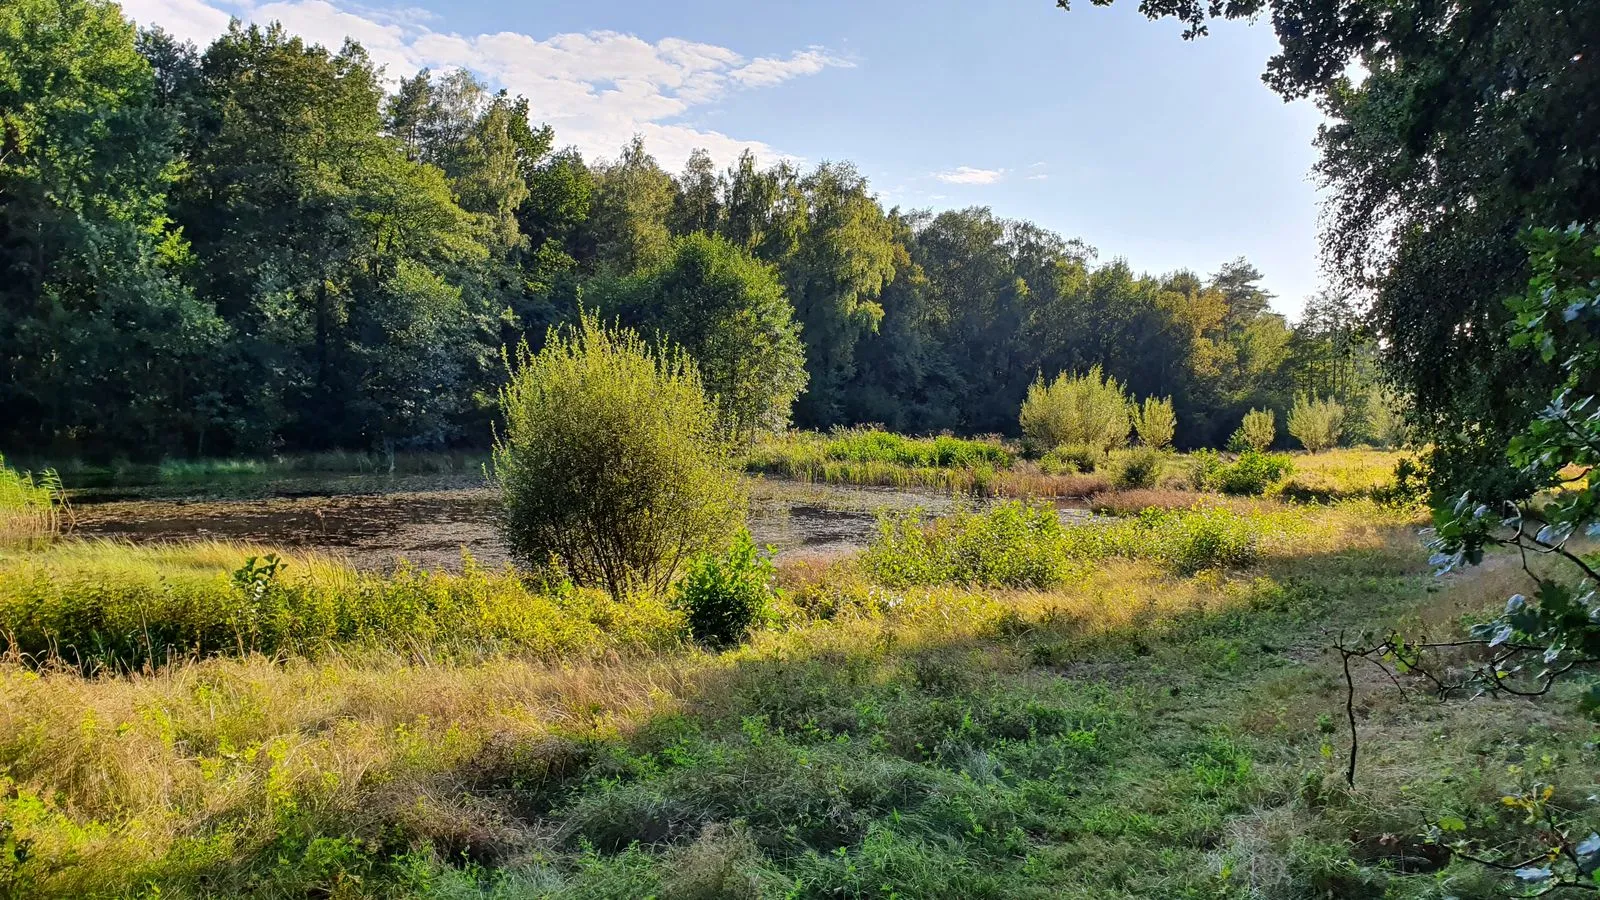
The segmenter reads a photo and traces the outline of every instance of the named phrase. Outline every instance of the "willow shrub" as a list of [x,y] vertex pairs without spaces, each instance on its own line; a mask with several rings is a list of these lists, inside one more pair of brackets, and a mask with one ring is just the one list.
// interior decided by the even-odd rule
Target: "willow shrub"
[[1133,407],[1133,426],[1141,444],[1155,450],[1161,450],[1172,446],[1175,439],[1177,421],[1171,397],[1159,398],[1151,396],[1145,399],[1141,405]]
[[1240,428],[1230,437],[1229,448],[1236,451],[1253,451],[1257,453],[1264,453],[1276,439],[1276,426],[1275,413],[1271,410],[1250,409],[1243,417]]
[[867,571],[876,581],[893,586],[957,583],[998,587],[1043,588],[1062,582],[1069,570],[1063,550],[1063,527],[1052,505],[1006,502],[982,512],[963,511],[925,523],[917,510],[882,515],[879,522],[879,533],[861,558]]
[[775,576],[774,548],[758,549],[747,530],[741,529],[726,553],[702,553],[691,561],[687,571],[674,587],[675,605],[683,611],[691,636],[698,642],[714,650],[737,645],[769,614],[775,595],[773,584]]
[[1019,415],[1019,419],[1025,442],[1031,450],[1041,454],[1065,445],[1087,445],[1103,453],[1125,445],[1131,425],[1128,399],[1122,384],[1113,377],[1105,377],[1100,366],[1096,365],[1083,375],[1075,376],[1064,372],[1048,383],[1041,377],[1029,389]]
[[587,313],[577,325],[550,330],[545,347],[536,355],[524,344],[508,363],[510,378],[500,397],[506,422],[493,450],[493,477],[502,494],[501,529],[516,558],[530,568],[559,564],[578,585],[603,587],[617,599],[641,590],[663,593],[684,563],[695,554],[723,548],[740,525],[745,508],[729,442],[719,429],[716,405],[706,396],[696,364],[679,347],[647,343],[631,330],[607,327]]
[[1345,406],[1334,400],[1300,396],[1289,414],[1288,430],[1310,453],[1317,453],[1337,446],[1342,435],[1346,416]]

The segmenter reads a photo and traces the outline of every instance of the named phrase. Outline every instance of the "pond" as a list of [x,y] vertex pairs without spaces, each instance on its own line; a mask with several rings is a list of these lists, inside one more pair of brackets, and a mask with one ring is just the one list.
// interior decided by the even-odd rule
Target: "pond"
[[[363,568],[386,569],[402,558],[427,568],[459,569],[464,551],[486,565],[499,566],[510,558],[494,524],[496,496],[480,476],[299,476],[283,478],[223,477],[201,482],[108,487],[79,492],[72,498],[76,535],[146,542],[200,540],[229,540],[334,553]],[[751,532],[758,543],[776,546],[781,554],[838,554],[860,549],[874,536],[880,511],[919,508],[932,516],[988,501],[933,492],[808,484],[752,477],[749,482]]]

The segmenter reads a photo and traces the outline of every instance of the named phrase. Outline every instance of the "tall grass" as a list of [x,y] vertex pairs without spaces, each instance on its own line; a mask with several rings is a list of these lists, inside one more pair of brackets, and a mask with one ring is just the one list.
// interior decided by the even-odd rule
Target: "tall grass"
[[45,469],[36,478],[31,472],[14,469],[6,465],[4,456],[0,454],[0,547],[32,547],[50,542],[61,533],[70,513],[60,477],[53,469]]
[[926,523],[913,511],[883,517],[879,534],[862,558],[863,566],[874,578],[893,586],[952,583],[1023,588],[1048,588],[1086,571],[1092,563],[1111,558],[1154,561],[1183,576],[1208,569],[1240,568],[1254,563],[1260,554],[1260,536],[1269,525],[1282,527],[1262,516],[1217,507],[1199,506],[1183,510],[1148,509],[1134,517],[1107,522],[1062,522],[1053,505],[1011,502],[980,512],[963,512]]
[[78,667],[124,669],[175,659],[250,653],[318,656],[340,647],[385,646],[434,653],[516,652],[547,657],[674,645],[682,628],[682,615],[645,596],[616,603],[602,593],[557,583],[547,589],[529,584],[509,570],[488,570],[468,560],[462,574],[426,571],[404,564],[390,575],[355,571],[340,561],[314,554],[285,560],[242,545],[223,543],[144,547],[99,541],[62,543],[48,550],[0,556],[0,646],[13,657],[59,661]]

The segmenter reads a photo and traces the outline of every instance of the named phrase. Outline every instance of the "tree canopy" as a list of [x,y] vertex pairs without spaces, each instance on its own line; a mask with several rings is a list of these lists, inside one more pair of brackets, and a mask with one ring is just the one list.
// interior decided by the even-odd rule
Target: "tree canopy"
[[1241,258],[1211,273],[1142,274],[1127,260],[1099,261],[1091,245],[979,208],[932,212],[886,207],[849,162],[763,164],[748,152],[723,169],[703,150],[672,175],[637,137],[606,160],[565,149],[528,100],[492,90],[466,71],[424,71],[387,83],[358,43],[317,47],[276,26],[234,26],[203,50],[131,25],[104,0],[20,0],[0,10],[0,263],[6,270],[0,325],[0,442],[42,452],[150,456],[307,449],[485,446],[505,375],[501,354],[593,309],[689,349],[730,428],[744,437],[791,422],[808,428],[874,422],[901,430],[1017,433],[1017,411],[1036,378],[1100,367],[1137,397],[1171,397],[1184,445],[1220,444],[1252,406],[1287,411],[1297,391],[1350,399],[1371,393],[1370,332],[1349,322],[1292,328],[1269,307],[1260,272]]

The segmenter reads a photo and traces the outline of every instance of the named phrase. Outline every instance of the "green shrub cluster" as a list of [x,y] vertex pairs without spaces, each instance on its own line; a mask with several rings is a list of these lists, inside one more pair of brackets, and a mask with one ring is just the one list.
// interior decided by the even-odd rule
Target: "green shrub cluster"
[[1068,444],[1051,449],[1040,458],[1039,465],[1042,471],[1047,474],[1086,474],[1093,473],[1106,462],[1107,453],[1098,447],[1085,444]]
[[276,557],[250,558],[237,571],[131,565],[109,553],[99,560],[55,560],[49,552],[21,555],[0,566],[0,635],[8,651],[90,667],[133,667],[170,658],[247,653],[315,655],[342,646],[414,647],[479,652],[510,651],[549,655],[596,652],[611,647],[671,646],[682,627],[682,617],[657,601],[638,598],[620,604],[602,593],[558,582],[545,589],[532,588],[514,572],[488,570],[469,561],[461,574],[427,571],[404,565],[388,575],[335,568],[297,575]]
[[1133,407],[1133,428],[1143,446],[1158,450],[1170,447],[1175,439],[1177,422],[1173,404],[1171,397],[1159,398],[1151,396],[1145,399],[1141,405]]
[[1025,442],[1033,452],[1044,453],[1061,446],[1078,444],[1091,446],[1103,453],[1125,445],[1131,426],[1129,404],[1123,385],[1113,377],[1106,377],[1097,364],[1081,377],[1062,372],[1052,382],[1041,378],[1030,387],[1020,412],[1019,419]]
[[1250,409],[1244,416],[1240,427],[1229,439],[1228,448],[1236,452],[1252,451],[1263,454],[1276,439],[1275,413],[1271,410]]
[[1346,416],[1345,406],[1330,398],[1323,399],[1312,396],[1300,396],[1291,411],[1288,422],[1288,430],[1309,452],[1316,453],[1337,446],[1342,435]]
[[1230,464],[1214,451],[1204,450],[1192,455],[1190,478],[1191,486],[1197,490],[1213,491],[1242,496],[1262,496],[1293,472],[1293,463],[1288,455],[1263,453],[1248,449]]
[[885,515],[880,519],[879,534],[862,556],[863,565],[876,580],[892,586],[957,583],[991,586],[1042,588],[1060,582],[1067,572],[1066,559],[1062,551],[1064,531],[1054,506],[1007,501],[982,512],[964,511],[926,523],[917,510]]
[[1165,464],[1165,454],[1151,446],[1139,446],[1118,454],[1113,461],[1115,469],[1113,484],[1119,489],[1129,490],[1154,488],[1159,481]]
[[1178,574],[1192,574],[1201,570],[1236,568],[1252,564],[1259,556],[1260,524],[1251,517],[1222,508],[1198,506],[1187,510],[1146,509],[1136,516],[1105,524],[1085,523],[1067,529],[1063,552],[1071,558],[1094,560],[1116,557],[1157,561]]
[[684,612],[691,636],[699,643],[714,649],[738,645],[769,612],[774,593],[772,585],[774,580],[773,547],[764,553],[758,550],[747,530],[742,530],[726,553],[703,553],[691,561],[684,576],[674,587],[675,604]]

